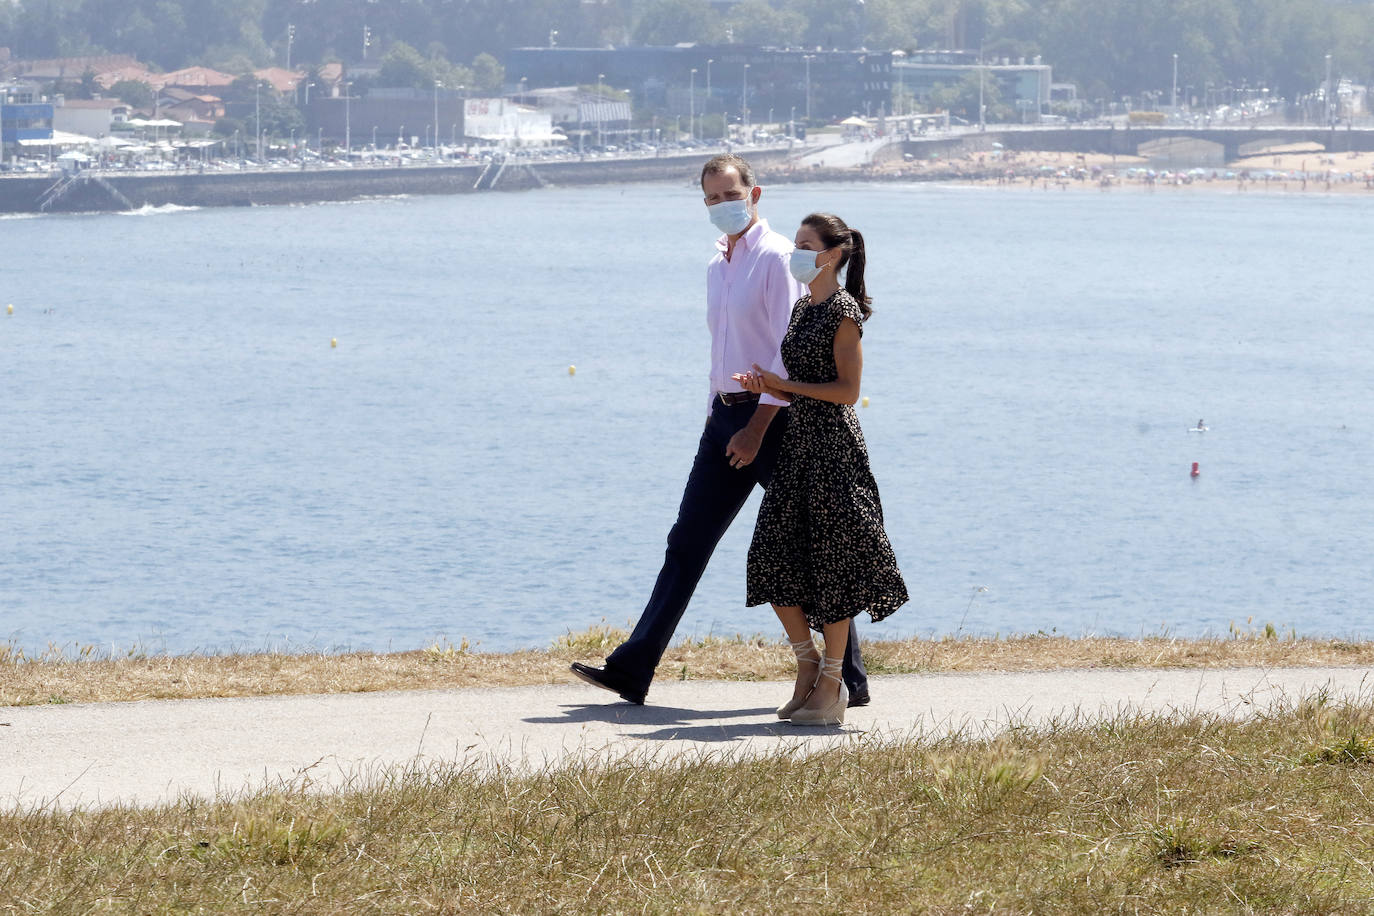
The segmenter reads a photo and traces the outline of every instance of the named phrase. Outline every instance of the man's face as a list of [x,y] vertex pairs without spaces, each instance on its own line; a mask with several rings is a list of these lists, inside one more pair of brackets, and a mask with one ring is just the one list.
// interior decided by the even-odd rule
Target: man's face
[[707,207],[726,201],[748,199],[751,204],[756,204],[762,190],[757,186],[750,188],[745,186],[737,170],[732,167],[718,172],[706,175],[702,182],[704,202]]

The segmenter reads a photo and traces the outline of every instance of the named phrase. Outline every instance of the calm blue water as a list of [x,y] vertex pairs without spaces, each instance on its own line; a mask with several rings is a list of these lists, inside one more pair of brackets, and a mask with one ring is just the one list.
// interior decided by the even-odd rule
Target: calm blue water
[[[89,643],[171,650],[405,648],[467,637],[490,649],[545,645],[565,631],[634,620],[652,584],[704,416],[706,353],[702,274],[713,234],[692,188],[661,185],[389,200],[340,205],[0,220],[0,242],[7,253],[0,317],[0,636],[28,648]],[[790,185],[765,189],[764,214],[789,235],[805,211],[834,208],[868,235],[876,312],[865,337],[864,423],[893,538],[914,601],[870,635],[1021,632],[1222,634],[1251,617],[1305,634],[1372,635],[1368,520],[1374,516],[1374,306],[1361,279],[1372,201],[1352,197],[998,191],[935,187]],[[741,607],[752,506],[720,546],[681,632],[776,633],[771,611]],[[1202,416],[1211,432],[1185,432]]]

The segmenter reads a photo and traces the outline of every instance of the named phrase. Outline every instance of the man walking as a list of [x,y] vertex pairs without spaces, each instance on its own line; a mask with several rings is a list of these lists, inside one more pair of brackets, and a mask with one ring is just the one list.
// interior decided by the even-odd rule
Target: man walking
[[[716,546],[754,488],[769,482],[785,426],[785,401],[746,393],[730,376],[757,364],[785,375],[778,347],[788,327],[793,304],[806,291],[789,273],[788,260],[794,244],[757,216],[762,192],[746,159],[727,153],[710,159],[702,169],[701,185],[710,220],[723,233],[707,272],[708,323],[711,339],[711,397],[709,413],[676,520],[668,536],[665,560],[650,598],[631,636],[607,657],[604,668],[574,662],[571,669],[579,678],[642,705],[657,667]],[[850,707],[869,703],[867,680],[852,623],[842,676],[850,691]]]

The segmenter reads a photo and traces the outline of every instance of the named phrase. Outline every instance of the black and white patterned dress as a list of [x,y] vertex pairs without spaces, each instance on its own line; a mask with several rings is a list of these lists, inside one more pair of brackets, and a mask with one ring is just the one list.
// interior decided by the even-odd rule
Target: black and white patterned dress
[[[747,563],[747,605],[800,606],[813,629],[867,612],[876,622],[891,614],[909,598],[885,529],[877,486],[871,472],[865,443],[854,407],[801,396],[793,396],[776,467],[761,504]],[[830,383],[838,378],[833,341],[843,317],[851,318],[863,330],[863,315],[853,297],[842,288],[824,302],[812,303],[808,294],[797,301],[780,353],[790,378],[801,382]]]

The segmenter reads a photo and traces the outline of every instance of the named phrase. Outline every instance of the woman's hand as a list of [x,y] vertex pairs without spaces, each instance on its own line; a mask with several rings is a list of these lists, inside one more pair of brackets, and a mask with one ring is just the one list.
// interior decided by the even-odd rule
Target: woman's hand
[[746,392],[760,395],[766,393],[766,387],[760,377],[753,372],[747,372],[745,373],[736,373],[731,376],[735,381],[739,382]]
[[768,372],[755,365],[752,371],[743,373],[736,373],[731,376],[747,391],[754,394],[767,395],[786,401],[791,401],[791,394],[781,390],[776,384],[782,379],[774,373]]
[[764,390],[769,394],[782,393],[781,384],[783,380],[780,376],[775,373],[765,370],[757,364],[754,363],[751,375],[758,379]]

